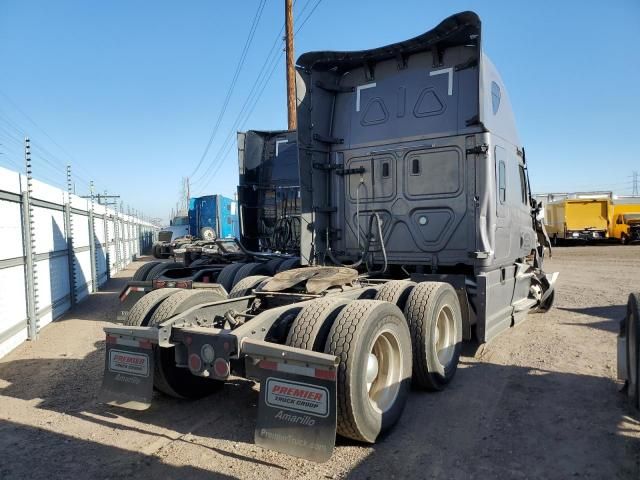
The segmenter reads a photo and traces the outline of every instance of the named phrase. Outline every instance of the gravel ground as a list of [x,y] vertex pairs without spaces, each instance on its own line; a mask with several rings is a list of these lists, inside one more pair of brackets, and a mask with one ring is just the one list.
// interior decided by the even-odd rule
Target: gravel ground
[[640,416],[629,407],[616,382],[616,331],[629,291],[640,288],[640,246],[597,246],[558,248],[546,269],[560,271],[556,307],[545,315],[535,315],[483,347],[467,345],[455,380],[446,391],[435,394],[413,392],[398,426],[373,447],[339,439],[332,460],[320,465],[255,447],[252,440],[256,415],[257,390],[249,381],[233,381],[219,394],[196,402],[183,402],[158,395],[151,409],[144,412],[129,412],[96,404],[103,368],[104,340],[102,329],[116,315],[118,290],[141,263],[136,263],[60,320],[44,329],[38,341],[24,344],[0,361],[0,479],[7,479],[236,478],[304,479],[323,478],[565,478],[571,477],[640,479]]

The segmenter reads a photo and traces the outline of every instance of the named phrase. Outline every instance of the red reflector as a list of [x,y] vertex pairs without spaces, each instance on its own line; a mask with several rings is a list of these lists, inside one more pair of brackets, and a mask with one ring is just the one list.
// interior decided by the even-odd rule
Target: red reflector
[[189,366],[191,370],[196,372],[201,370],[202,362],[200,358],[197,354],[191,354],[189,358]]
[[229,366],[225,359],[221,358],[219,358],[215,360],[214,365],[214,369],[216,376],[221,377],[225,377],[229,375]]
[[110,335],[106,335],[106,343],[117,343],[117,338],[114,336]]
[[265,369],[274,370],[278,370],[278,366],[277,362],[263,360],[259,362],[259,367]]
[[336,371],[329,370],[315,369],[315,377],[317,378],[329,380],[334,380],[336,377]]
[[191,345],[192,341],[192,337],[191,336],[187,336],[186,335],[185,340],[186,345]]
[[210,283],[210,277],[208,276],[206,276],[202,278],[202,282],[205,283]]
[[152,347],[152,343],[148,340],[140,340],[139,343],[139,347],[142,348],[147,349],[151,349]]

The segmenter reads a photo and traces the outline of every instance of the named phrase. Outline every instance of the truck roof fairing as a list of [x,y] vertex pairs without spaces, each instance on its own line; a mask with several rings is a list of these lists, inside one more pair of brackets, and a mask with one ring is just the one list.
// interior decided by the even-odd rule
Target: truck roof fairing
[[[470,54],[464,62],[448,67],[453,69],[452,75],[462,70],[473,67],[479,67],[476,86],[478,93],[475,115],[466,119],[466,126],[479,131],[489,131],[518,147],[522,146],[516,128],[514,116],[508,94],[500,75],[488,56],[481,50],[481,20],[475,12],[465,11],[448,17],[434,28],[414,38],[377,48],[358,51],[329,51],[305,53],[298,58],[297,65],[299,70],[307,72],[331,72],[341,76],[357,69],[364,69],[367,80],[374,81],[376,64],[395,59],[398,63],[398,69],[404,69],[412,55],[428,52],[432,54],[432,69],[436,70],[448,66],[443,62],[444,52],[448,49],[456,47],[465,47]],[[298,79],[298,101],[302,102],[304,95],[304,82]],[[463,133],[461,128],[456,132],[447,133]]]
[[408,40],[373,49],[347,52],[311,52],[301,55],[296,64],[301,67],[320,71],[334,69],[346,71],[370,62],[377,62],[394,58],[400,55],[407,56],[435,48],[441,50],[456,45],[467,45],[480,46],[481,23],[477,13],[467,11],[450,16],[430,31]]

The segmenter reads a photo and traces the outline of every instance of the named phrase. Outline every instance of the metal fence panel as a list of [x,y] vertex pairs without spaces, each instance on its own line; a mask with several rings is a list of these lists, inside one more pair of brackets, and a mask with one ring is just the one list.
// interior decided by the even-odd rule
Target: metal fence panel
[[21,257],[24,255],[22,240],[21,213],[21,208],[19,203],[6,200],[0,200],[0,240],[2,244],[0,251],[0,260]]
[[[69,309],[74,301],[79,301],[95,290],[92,278],[94,271],[97,285],[103,285],[108,279],[107,269],[112,275],[128,265],[139,252],[150,247],[156,232],[155,227],[139,219],[77,196],[13,171],[0,167],[0,298],[0,358],[29,337],[37,339],[37,331],[60,316]],[[91,247],[90,217],[93,215],[93,236],[95,249]],[[37,319],[30,332],[28,318]],[[34,295],[26,295],[32,287]],[[27,256],[27,251],[32,251],[34,256]],[[30,317],[29,311],[36,311]],[[30,246],[33,237],[33,250]]]

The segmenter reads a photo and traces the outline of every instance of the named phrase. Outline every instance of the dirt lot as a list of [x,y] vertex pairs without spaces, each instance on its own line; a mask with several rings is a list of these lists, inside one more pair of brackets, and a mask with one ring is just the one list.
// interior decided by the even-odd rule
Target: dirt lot
[[640,288],[640,247],[599,246],[557,249],[546,269],[561,271],[555,308],[546,315],[537,315],[480,349],[468,345],[456,378],[448,390],[437,394],[413,392],[400,422],[391,433],[373,447],[339,439],[333,458],[325,464],[315,464],[258,448],[252,442],[258,390],[247,381],[234,381],[220,394],[195,402],[181,402],[158,395],[151,409],[145,412],[128,412],[95,403],[102,376],[104,345],[102,329],[117,310],[117,291],[141,263],[136,264],[59,321],[45,328],[37,342],[26,343],[0,361],[0,479],[105,478],[276,478],[559,478],[640,478],[640,421],[617,390],[615,349],[617,320],[622,317],[628,291]]

